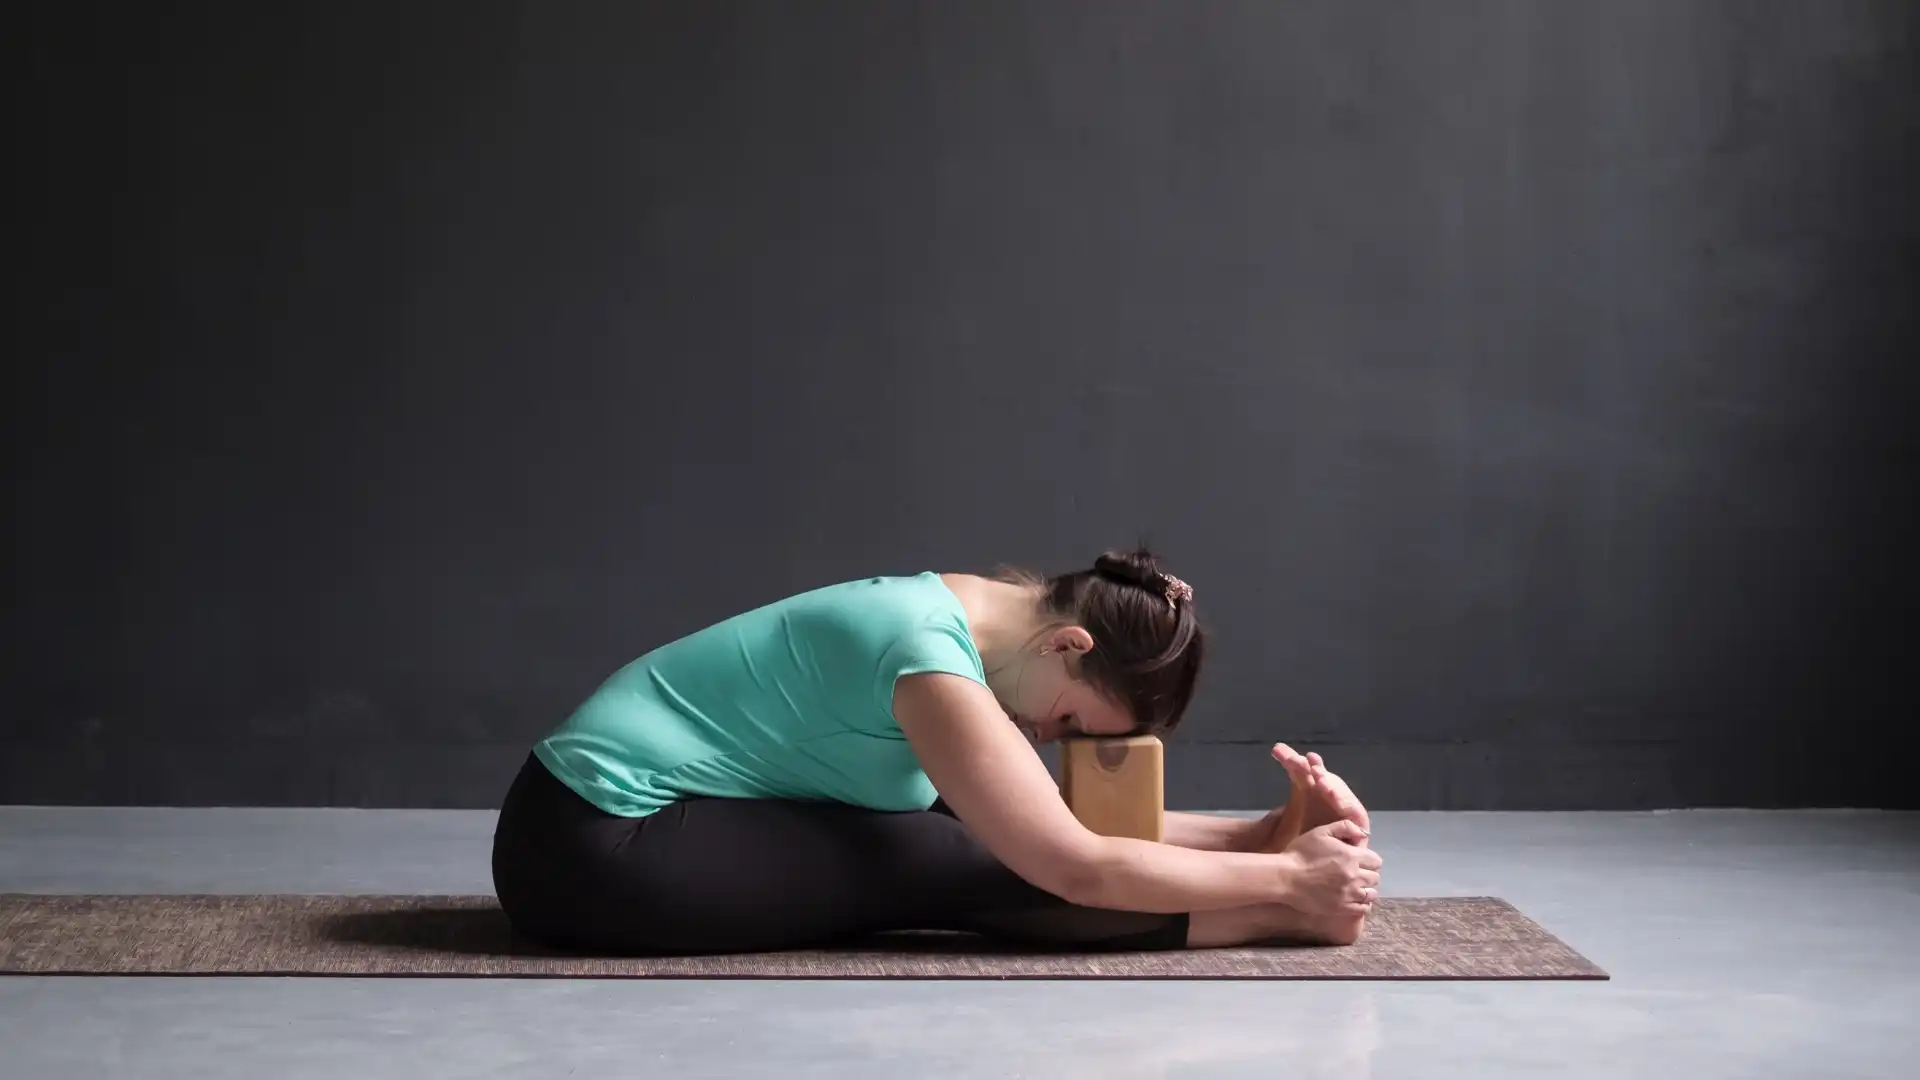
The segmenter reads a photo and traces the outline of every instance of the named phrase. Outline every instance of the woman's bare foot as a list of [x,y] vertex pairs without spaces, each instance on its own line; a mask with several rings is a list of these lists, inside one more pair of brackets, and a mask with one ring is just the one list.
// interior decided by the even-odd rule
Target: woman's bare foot
[[1285,744],[1275,744],[1271,755],[1287,769],[1290,782],[1289,802],[1275,810],[1259,823],[1253,850],[1271,853],[1282,852],[1303,833],[1338,820],[1350,818],[1365,829],[1370,827],[1368,814],[1341,777],[1329,772],[1318,754],[1300,755]]
[[1356,943],[1364,933],[1365,916],[1337,915],[1314,917],[1282,904],[1265,904],[1214,911],[1197,912],[1189,916],[1188,948],[1211,948],[1260,943],[1283,943],[1346,946]]
[[1262,852],[1277,854],[1284,851],[1307,829],[1307,821],[1316,801],[1308,789],[1298,784],[1293,784],[1288,801],[1278,813],[1278,817],[1267,826],[1269,830],[1258,846]]
[[1302,755],[1286,744],[1280,743],[1273,746],[1272,755],[1287,770],[1292,790],[1288,808],[1305,793],[1305,799],[1299,815],[1301,827],[1292,835],[1282,839],[1276,830],[1276,845],[1267,848],[1272,851],[1282,850],[1300,833],[1343,819],[1353,820],[1364,829],[1371,829],[1367,811],[1343,779],[1327,770],[1323,759],[1316,752]]

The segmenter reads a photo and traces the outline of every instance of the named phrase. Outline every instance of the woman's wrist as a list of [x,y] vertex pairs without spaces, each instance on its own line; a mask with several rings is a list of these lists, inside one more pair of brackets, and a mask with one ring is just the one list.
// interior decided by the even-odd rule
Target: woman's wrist
[[1299,856],[1288,851],[1271,854],[1267,857],[1274,861],[1274,885],[1275,893],[1273,902],[1297,908],[1297,901],[1299,897],[1297,885],[1303,864]]
[[1297,898],[1297,883],[1301,865],[1300,860],[1294,854],[1269,852],[1257,849],[1237,854],[1233,858],[1245,861],[1243,889],[1250,895],[1242,902],[1267,904],[1289,904]]

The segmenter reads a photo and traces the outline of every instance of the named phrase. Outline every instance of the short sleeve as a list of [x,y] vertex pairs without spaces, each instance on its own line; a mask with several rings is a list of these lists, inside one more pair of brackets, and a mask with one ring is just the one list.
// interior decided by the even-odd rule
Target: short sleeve
[[986,686],[982,661],[965,627],[948,618],[926,619],[907,628],[886,648],[880,658],[874,690],[881,713],[891,721],[893,714],[892,706],[895,684],[902,677],[915,674],[944,673],[962,677]]

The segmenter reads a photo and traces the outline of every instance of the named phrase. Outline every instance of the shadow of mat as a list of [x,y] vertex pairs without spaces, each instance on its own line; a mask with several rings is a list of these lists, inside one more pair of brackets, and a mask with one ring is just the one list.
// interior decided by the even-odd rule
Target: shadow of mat
[[[401,952],[441,953],[465,956],[587,959],[606,958],[606,954],[557,948],[539,943],[515,931],[502,909],[453,905],[321,915],[313,924],[313,934],[335,944]],[[1013,945],[978,935],[954,932],[914,931],[866,935],[837,941],[814,950],[843,954],[904,953],[958,956],[1039,956],[1060,954],[1063,950]],[[676,958],[677,953],[633,954],[640,959]]]
[[430,906],[410,909],[362,911],[320,916],[313,924],[314,935],[332,943],[391,951],[440,953],[467,956],[561,957],[568,954],[536,943],[515,932],[503,911],[496,907]]

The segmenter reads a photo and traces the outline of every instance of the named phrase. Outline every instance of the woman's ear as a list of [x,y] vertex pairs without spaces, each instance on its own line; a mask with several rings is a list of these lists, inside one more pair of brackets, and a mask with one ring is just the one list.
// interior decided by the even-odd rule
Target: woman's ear
[[1083,655],[1094,649],[1094,642],[1090,633],[1082,627],[1075,625],[1060,628],[1052,633],[1043,652],[1057,652],[1065,655],[1070,654]]

